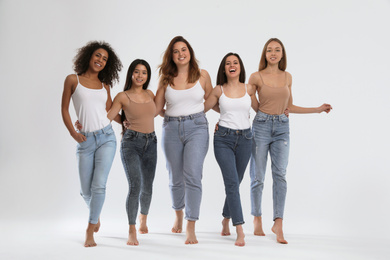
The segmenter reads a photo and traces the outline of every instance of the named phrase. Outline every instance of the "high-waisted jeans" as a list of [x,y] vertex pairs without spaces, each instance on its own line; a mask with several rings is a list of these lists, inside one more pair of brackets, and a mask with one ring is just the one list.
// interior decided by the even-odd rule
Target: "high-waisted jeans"
[[273,206],[274,212],[273,219],[279,218],[283,218],[285,203],[287,189],[286,176],[286,170],[288,162],[290,140],[289,137],[289,118],[283,114],[281,115],[269,115],[262,112],[258,111],[254,119],[253,124],[254,140],[252,150],[252,154],[250,166],[251,186],[251,193],[252,215],[257,216],[262,216],[261,206],[262,196],[268,153],[270,154],[272,166],[271,164],[273,182]]
[[93,224],[97,224],[105,198],[106,184],[108,176],[116,151],[116,137],[111,125],[110,123],[109,125],[99,130],[92,132],[80,132],[87,138],[86,141],[77,144],[77,149],[76,153],[77,157],[80,181],[81,185],[81,194],[89,208],[90,212],[89,217],[89,223]]
[[214,135],[214,151],[215,157],[221,169],[225,186],[226,197],[222,214],[226,218],[232,218],[233,226],[244,224],[244,222],[240,198],[239,187],[242,180],[251,155],[251,151],[253,135],[252,134],[251,129],[240,130],[236,130],[220,126]]
[[163,131],[162,146],[165,154],[167,169],[169,172],[169,183],[173,205],[173,209],[178,210],[182,210],[185,206],[185,219],[195,221],[199,219],[199,215],[202,192],[202,183],[201,183],[204,160],[208,150],[209,140],[208,127],[208,123],[203,111],[189,116],[173,117],[165,116],[163,126]]
[[152,192],[157,160],[157,140],[155,132],[149,133],[146,134],[127,129],[123,136],[121,144],[121,157],[124,169],[128,180],[129,188],[126,203],[126,210],[127,212],[129,225],[135,225],[139,204],[141,207],[140,212],[144,215],[148,215],[152,196]]

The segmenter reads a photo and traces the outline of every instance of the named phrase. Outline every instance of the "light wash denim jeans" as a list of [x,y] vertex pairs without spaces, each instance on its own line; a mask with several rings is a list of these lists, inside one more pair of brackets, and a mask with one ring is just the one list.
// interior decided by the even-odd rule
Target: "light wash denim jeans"
[[242,180],[251,155],[251,151],[253,135],[251,129],[240,130],[236,130],[220,126],[218,126],[218,130],[214,134],[214,151],[215,157],[221,169],[225,186],[226,197],[222,214],[226,218],[232,218],[233,226],[244,224],[244,223],[240,198],[239,187]]
[[208,150],[209,140],[208,127],[208,123],[203,111],[189,116],[173,117],[165,116],[163,126],[163,131],[162,146],[165,154],[167,169],[169,172],[169,183],[173,205],[173,209],[178,210],[182,210],[185,206],[185,219],[195,221],[199,219],[199,215],[202,192],[202,183],[201,183],[204,160]]
[[268,153],[270,153],[273,184],[273,206],[274,212],[273,219],[279,218],[283,218],[285,203],[287,189],[286,176],[286,170],[288,162],[290,140],[289,139],[289,118],[283,114],[281,115],[269,115],[262,112],[258,111],[254,119],[253,123],[254,141],[252,149],[252,154],[250,167],[251,185],[251,193],[252,215],[257,216],[262,216],[261,206],[262,196]]
[[127,212],[129,225],[135,225],[139,204],[141,207],[140,213],[144,215],[148,215],[152,196],[152,192],[157,160],[157,140],[155,132],[149,133],[146,134],[127,129],[124,134],[121,143],[121,157],[124,169],[128,180],[129,188],[126,203],[126,210]]
[[87,140],[77,145],[77,153],[76,151],[81,187],[81,194],[89,208],[89,223],[93,224],[97,224],[105,198],[106,184],[108,176],[116,151],[116,137],[111,125],[111,124],[99,130],[92,132],[80,132],[87,137]]

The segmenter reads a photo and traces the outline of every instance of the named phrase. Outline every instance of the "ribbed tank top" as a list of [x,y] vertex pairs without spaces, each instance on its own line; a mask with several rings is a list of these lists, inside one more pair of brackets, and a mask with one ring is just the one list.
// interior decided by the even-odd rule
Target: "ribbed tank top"
[[225,95],[223,91],[223,87],[221,86],[222,93],[219,99],[220,117],[219,121],[219,125],[232,129],[246,129],[250,128],[250,120],[251,99],[247,91],[247,87],[245,84],[245,95],[239,98],[230,98]]
[[126,118],[130,123],[130,128],[131,130],[143,133],[150,133],[154,131],[154,119],[156,112],[156,107],[154,102],[150,96],[150,102],[142,103],[134,102],[126,92],[124,92],[129,100],[129,104],[128,109],[124,110]]
[[287,72],[286,75],[286,82],[285,86],[281,87],[272,87],[265,84],[261,75],[259,71],[260,77],[263,83],[263,84],[258,93],[260,105],[259,106],[259,110],[264,113],[271,115],[278,115],[283,114],[285,110],[288,106],[288,102],[290,97],[290,91],[288,87],[287,80]]
[[166,110],[165,115],[174,117],[190,115],[204,111],[204,98],[205,92],[204,90],[198,81],[192,88],[181,90],[177,90],[173,89],[170,85],[168,85],[165,92],[166,106]]
[[102,89],[91,89],[84,86],[80,84],[78,75],[76,74],[78,83],[72,97],[73,104],[79,121],[82,126],[82,132],[92,132],[103,128],[110,124],[110,121],[107,117],[106,105],[107,99],[107,91],[102,83]]

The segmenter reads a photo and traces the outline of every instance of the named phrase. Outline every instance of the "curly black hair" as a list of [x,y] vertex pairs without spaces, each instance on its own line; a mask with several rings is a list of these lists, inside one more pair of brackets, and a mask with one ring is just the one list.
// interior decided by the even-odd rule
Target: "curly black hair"
[[103,41],[90,41],[83,47],[78,50],[77,54],[73,60],[74,63],[73,68],[77,75],[80,75],[86,72],[89,66],[89,63],[93,53],[98,49],[102,48],[108,52],[108,59],[106,65],[103,70],[99,72],[98,77],[100,81],[113,88],[114,81],[119,82],[119,73],[123,67],[121,62],[119,58],[115,52],[109,44]]

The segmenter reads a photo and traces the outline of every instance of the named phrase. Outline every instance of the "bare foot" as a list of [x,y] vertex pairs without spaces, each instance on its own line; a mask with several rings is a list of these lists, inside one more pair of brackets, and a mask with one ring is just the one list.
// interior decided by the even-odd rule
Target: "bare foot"
[[195,234],[195,221],[189,221],[188,219],[187,224],[186,230],[186,234],[187,240],[186,238],[185,244],[197,244],[198,242],[198,241]]
[[276,218],[278,219],[275,219],[274,224],[271,230],[272,230],[272,232],[276,234],[277,243],[278,242],[282,244],[288,244],[288,243],[284,238],[284,236],[282,226],[282,221],[284,221],[280,218]]
[[89,223],[86,232],[86,237],[84,245],[86,247],[95,247],[97,245],[94,240],[94,231],[96,227],[97,224],[93,224]]
[[139,230],[138,230],[140,234],[146,234],[148,233],[147,220],[147,215],[140,214],[139,217],[140,225]]
[[139,244],[139,243],[137,239],[137,234],[136,230],[135,225],[130,225],[129,228],[129,234],[128,238],[127,245],[131,245],[138,246]]
[[223,226],[221,234],[221,236],[227,236],[231,235],[229,227],[229,223],[230,219],[226,218],[225,217],[222,221],[222,226]]
[[173,226],[171,230],[174,233],[180,233],[182,232],[183,218],[183,210],[177,210],[179,211],[175,211],[176,215],[176,218]]
[[245,236],[243,230],[242,225],[237,225],[236,228],[237,238],[235,244],[237,246],[245,246],[245,239],[244,241]]
[[254,225],[254,235],[259,236],[265,236],[265,234],[262,227],[262,217],[260,216],[255,216],[253,221]]
[[99,231],[101,223],[100,222],[100,217],[98,220],[98,224],[97,222],[95,229],[94,227],[94,232],[97,233]]

